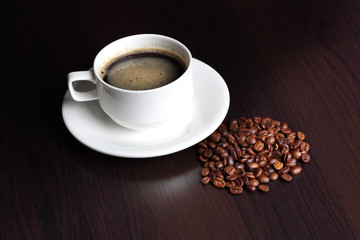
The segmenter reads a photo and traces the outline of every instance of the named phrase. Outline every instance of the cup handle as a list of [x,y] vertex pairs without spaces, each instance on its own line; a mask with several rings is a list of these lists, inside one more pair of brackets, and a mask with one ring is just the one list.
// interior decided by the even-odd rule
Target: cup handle
[[72,72],[68,74],[68,87],[71,95],[74,100],[79,102],[95,100],[99,98],[97,92],[96,88],[92,90],[84,92],[81,92],[74,89],[73,83],[77,81],[89,81],[93,83],[94,84],[96,84],[96,79],[92,70],[87,70],[89,71],[82,71]]

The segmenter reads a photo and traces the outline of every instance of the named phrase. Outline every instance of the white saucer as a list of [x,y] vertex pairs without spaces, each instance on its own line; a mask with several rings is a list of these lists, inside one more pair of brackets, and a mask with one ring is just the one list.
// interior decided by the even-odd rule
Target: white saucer
[[194,66],[193,71],[195,83],[195,95],[193,100],[193,104],[189,107],[189,112],[183,116],[170,121],[165,125],[154,129],[143,131],[130,130],[119,125],[112,121],[101,109],[97,101],[81,102],[77,102],[73,100],[68,90],[63,100],[62,109],[63,118],[66,126],[75,138],[90,148],[105,154],[121,157],[140,158],[161,156],[173,153],[187,148],[201,141],[210,135],[221,124],[225,117],[229,108],[230,100],[228,88],[222,77],[212,68],[206,64],[194,58]]

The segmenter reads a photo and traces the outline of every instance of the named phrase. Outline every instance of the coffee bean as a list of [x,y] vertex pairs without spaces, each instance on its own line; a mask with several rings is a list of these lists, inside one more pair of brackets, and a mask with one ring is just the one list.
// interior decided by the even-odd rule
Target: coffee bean
[[254,116],[254,118],[253,116],[254,122],[259,123],[260,123],[260,122],[262,118],[258,116]]
[[305,140],[305,134],[303,132],[299,131],[297,133],[297,138],[300,140]]
[[249,185],[257,187],[259,185],[259,181],[256,179],[254,178],[249,180]]
[[287,129],[288,128],[288,124],[286,122],[282,122],[280,126],[281,129]]
[[286,166],[284,167],[277,172],[280,174],[289,173],[290,169],[290,167]]
[[235,174],[231,174],[231,175],[226,176],[226,180],[229,181],[235,181],[238,177],[239,176]]
[[234,181],[230,181],[230,183],[228,180],[226,183],[225,181],[225,186],[226,188],[230,188],[235,186],[235,182]]
[[248,164],[248,168],[253,170],[254,169],[259,168],[259,164],[255,162],[252,162]]
[[255,177],[253,172],[247,172],[246,170],[245,175],[248,179],[254,179]]
[[251,192],[252,192],[256,191],[256,187],[251,185],[246,185],[246,189]]
[[209,158],[212,156],[212,150],[210,148],[206,148],[203,152],[202,154],[204,156],[202,157]]
[[241,194],[243,192],[243,188],[240,186],[235,186],[230,188],[230,193],[235,194]]
[[273,167],[277,170],[279,170],[283,168],[283,163],[279,161],[276,161],[273,165]]
[[290,173],[293,175],[299,175],[302,171],[302,167],[300,166],[295,166],[291,168]]
[[310,145],[308,143],[304,142],[303,141],[300,145],[300,150],[303,151],[308,152],[310,148]]
[[248,136],[246,140],[248,144],[249,143],[250,145],[254,145],[256,143],[256,139],[253,135],[249,135],[251,136]]
[[235,174],[236,168],[232,166],[228,166],[224,168],[224,172],[228,175],[232,175]]
[[212,149],[216,148],[216,143],[214,142],[209,142],[208,145],[208,147]]
[[278,173],[274,172],[272,172],[269,176],[269,177],[272,181],[276,181],[277,180],[279,176]]
[[210,182],[211,178],[207,176],[206,176],[202,178],[201,182],[204,184],[208,184]]
[[264,143],[262,141],[258,140],[257,140],[254,145],[253,147],[255,151],[259,152],[260,151],[264,149]]
[[209,175],[210,171],[209,168],[203,168],[201,171],[201,175],[204,176],[205,176]]
[[221,154],[225,152],[225,149],[221,147],[217,147],[215,150],[216,154],[220,156]]
[[273,145],[274,144],[276,140],[274,136],[271,136],[267,138],[266,141],[271,145]]
[[233,166],[235,164],[234,159],[231,155],[230,155],[226,157],[227,163],[227,165]]
[[254,174],[255,178],[259,178],[263,173],[263,169],[259,167],[260,168],[256,168],[254,171]]
[[270,178],[264,175],[262,175],[258,178],[259,182],[264,183],[268,183],[270,180]]
[[295,159],[299,159],[301,157],[302,153],[298,150],[294,150],[292,153],[292,157]]
[[306,154],[302,154],[301,158],[303,162],[308,163],[309,162],[311,157],[310,156],[309,154],[305,153]]
[[235,119],[231,119],[229,123],[229,130],[234,131],[236,131],[238,128],[237,120]]
[[293,181],[292,180],[292,176],[286,173],[280,175],[283,180],[287,182]]
[[215,166],[217,169],[221,169],[225,166],[224,165],[222,161],[219,161],[215,162]]
[[224,179],[217,177],[213,182],[214,185],[218,188],[223,188],[225,187],[225,183]]
[[200,155],[199,158],[201,162],[205,162],[204,163],[208,161],[208,158],[206,158],[202,155]]
[[271,119],[269,118],[263,118],[260,122],[260,124],[264,130],[266,128],[271,124]]
[[263,192],[269,192],[270,187],[267,185],[262,184],[258,186],[258,189]]
[[296,165],[297,161],[297,160],[293,158],[294,159],[292,159],[285,164],[286,166],[290,167],[294,167]]

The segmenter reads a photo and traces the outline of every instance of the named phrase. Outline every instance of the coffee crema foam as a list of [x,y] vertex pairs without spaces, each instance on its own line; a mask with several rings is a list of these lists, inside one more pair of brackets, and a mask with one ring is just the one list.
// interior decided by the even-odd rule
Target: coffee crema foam
[[155,52],[137,52],[124,56],[120,57],[109,64],[101,73],[103,80],[111,85],[122,89],[131,90],[148,90],[164,86],[172,82],[181,76],[184,72],[186,68],[185,64],[164,52],[157,51]]

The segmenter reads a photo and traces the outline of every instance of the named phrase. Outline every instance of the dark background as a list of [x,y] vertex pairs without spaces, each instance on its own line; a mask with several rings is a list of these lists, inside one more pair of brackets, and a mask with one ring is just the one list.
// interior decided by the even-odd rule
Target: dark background
[[[360,1],[332,0],[214,1],[110,1],[5,1],[0,2],[1,45],[0,72],[0,239],[360,239],[360,159],[359,155],[360,115]],[[125,159],[103,155],[87,148],[72,137],[63,123],[61,112],[62,99],[67,89],[66,77],[69,72],[89,69],[97,52],[105,45],[119,38],[138,33],[157,33],[175,38],[187,45],[194,57],[210,65],[220,73],[229,87],[231,99],[230,109],[226,118],[257,115],[287,122],[291,129],[304,131],[311,146],[312,160],[291,183],[278,182],[270,184],[271,191],[267,194],[256,192],[235,196],[209,185],[201,185],[200,167],[195,146],[171,155],[147,159]]]

